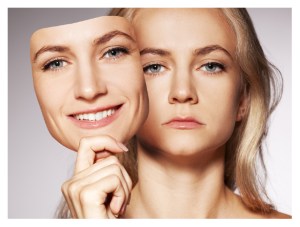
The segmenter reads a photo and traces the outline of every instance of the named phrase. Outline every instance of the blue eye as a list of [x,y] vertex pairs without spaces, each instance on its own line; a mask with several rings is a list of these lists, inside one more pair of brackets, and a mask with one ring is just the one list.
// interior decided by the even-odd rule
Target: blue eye
[[211,73],[215,73],[221,71],[225,69],[225,67],[221,64],[214,62],[210,62],[200,67],[201,70]]
[[151,67],[150,65],[148,69],[153,73],[158,73],[160,71],[161,67],[161,65],[151,65]]
[[107,53],[108,57],[115,57],[119,55],[120,55],[121,51],[119,50],[112,50],[108,52]]
[[52,61],[54,62],[50,63],[50,67],[53,68],[59,68],[63,66],[63,61],[61,60],[55,60],[57,61]]
[[60,59],[56,59],[54,60],[53,60],[48,63],[46,63],[42,69],[43,70],[55,70],[67,65],[67,62],[64,60]]
[[115,58],[120,57],[120,54],[121,56],[124,52],[124,54],[128,54],[130,52],[126,49],[121,47],[115,47],[117,48],[113,48],[107,51],[103,56],[103,58]]
[[208,71],[216,71],[217,68],[218,70],[218,66],[210,63],[204,66],[207,72]]
[[153,65],[149,65],[145,67],[144,68],[144,72],[147,74],[157,74],[161,72],[165,71],[166,68],[163,66],[159,64],[151,64]]

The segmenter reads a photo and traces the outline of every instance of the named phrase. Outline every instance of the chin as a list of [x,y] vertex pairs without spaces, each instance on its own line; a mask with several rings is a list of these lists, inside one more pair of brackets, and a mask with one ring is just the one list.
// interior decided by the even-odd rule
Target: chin
[[[202,154],[206,155],[210,152],[211,154],[226,143],[227,138],[220,136],[218,138],[215,136],[209,135],[209,133],[205,133],[199,132],[201,133],[189,132],[185,131],[184,134],[181,130],[181,132],[176,132],[171,135],[168,133],[163,133],[158,136],[153,134],[146,136],[143,134],[138,136],[138,141],[144,146],[153,150],[157,150],[157,152],[161,152],[170,155],[175,156],[179,156],[183,157],[202,155]],[[152,146],[155,144],[155,147]]]

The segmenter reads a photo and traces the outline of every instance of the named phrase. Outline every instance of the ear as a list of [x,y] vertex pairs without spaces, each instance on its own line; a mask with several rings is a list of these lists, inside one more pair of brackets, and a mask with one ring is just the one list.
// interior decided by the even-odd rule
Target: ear
[[242,120],[244,117],[246,113],[248,102],[248,95],[246,87],[246,85],[244,85],[240,94],[238,107],[237,111],[236,120],[237,122]]

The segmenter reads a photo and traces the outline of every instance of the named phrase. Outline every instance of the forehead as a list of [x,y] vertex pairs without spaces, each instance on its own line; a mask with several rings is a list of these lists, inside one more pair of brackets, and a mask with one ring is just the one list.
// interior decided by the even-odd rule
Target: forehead
[[191,48],[217,44],[228,48],[230,52],[234,52],[236,44],[236,35],[219,9],[208,9],[194,8],[192,9],[139,9],[132,23],[135,29],[139,46],[141,48],[145,48],[145,46],[152,45],[159,46],[166,48],[169,46],[180,48],[180,47],[184,48],[189,47]]
[[91,43],[95,38],[100,37],[105,34],[111,31],[117,30],[125,33],[129,35],[135,40],[135,36],[133,28],[130,22],[126,19],[121,17],[113,16],[104,16],[102,17],[96,18],[84,21],[71,24],[63,25],[54,27],[44,28],[37,31],[32,35],[30,43],[31,48],[31,52],[33,52],[44,46],[49,45],[74,45],[86,43]]

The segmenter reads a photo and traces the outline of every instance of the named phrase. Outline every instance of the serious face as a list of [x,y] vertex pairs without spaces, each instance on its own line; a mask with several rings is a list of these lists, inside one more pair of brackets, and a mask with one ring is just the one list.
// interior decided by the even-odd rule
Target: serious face
[[148,113],[148,97],[138,48],[134,31],[131,23],[124,18],[118,17],[101,17],[81,22],[54,27],[46,28],[36,31],[31,38],[30,55],[35,92],[45,121],[49,131],[56,140],[65,146],[76,151],[82,137],[106,134],[111,136],[122,143],[127,142],[144,122]]
[[149,115],[145,123],[137,133],[137,138],[143,146],[164,152],[170,152],[174,155],[193,155],[216,149],[226,143],[232,134],[236,121],[242,120],[238,113],[241,108],[241,80],[239,68],[235,55],[236,47],[236,37],[224,18],[215,9],[141,9],[137,13],[132,22],[135,30],[139,49],[140,49],[149,98]]

